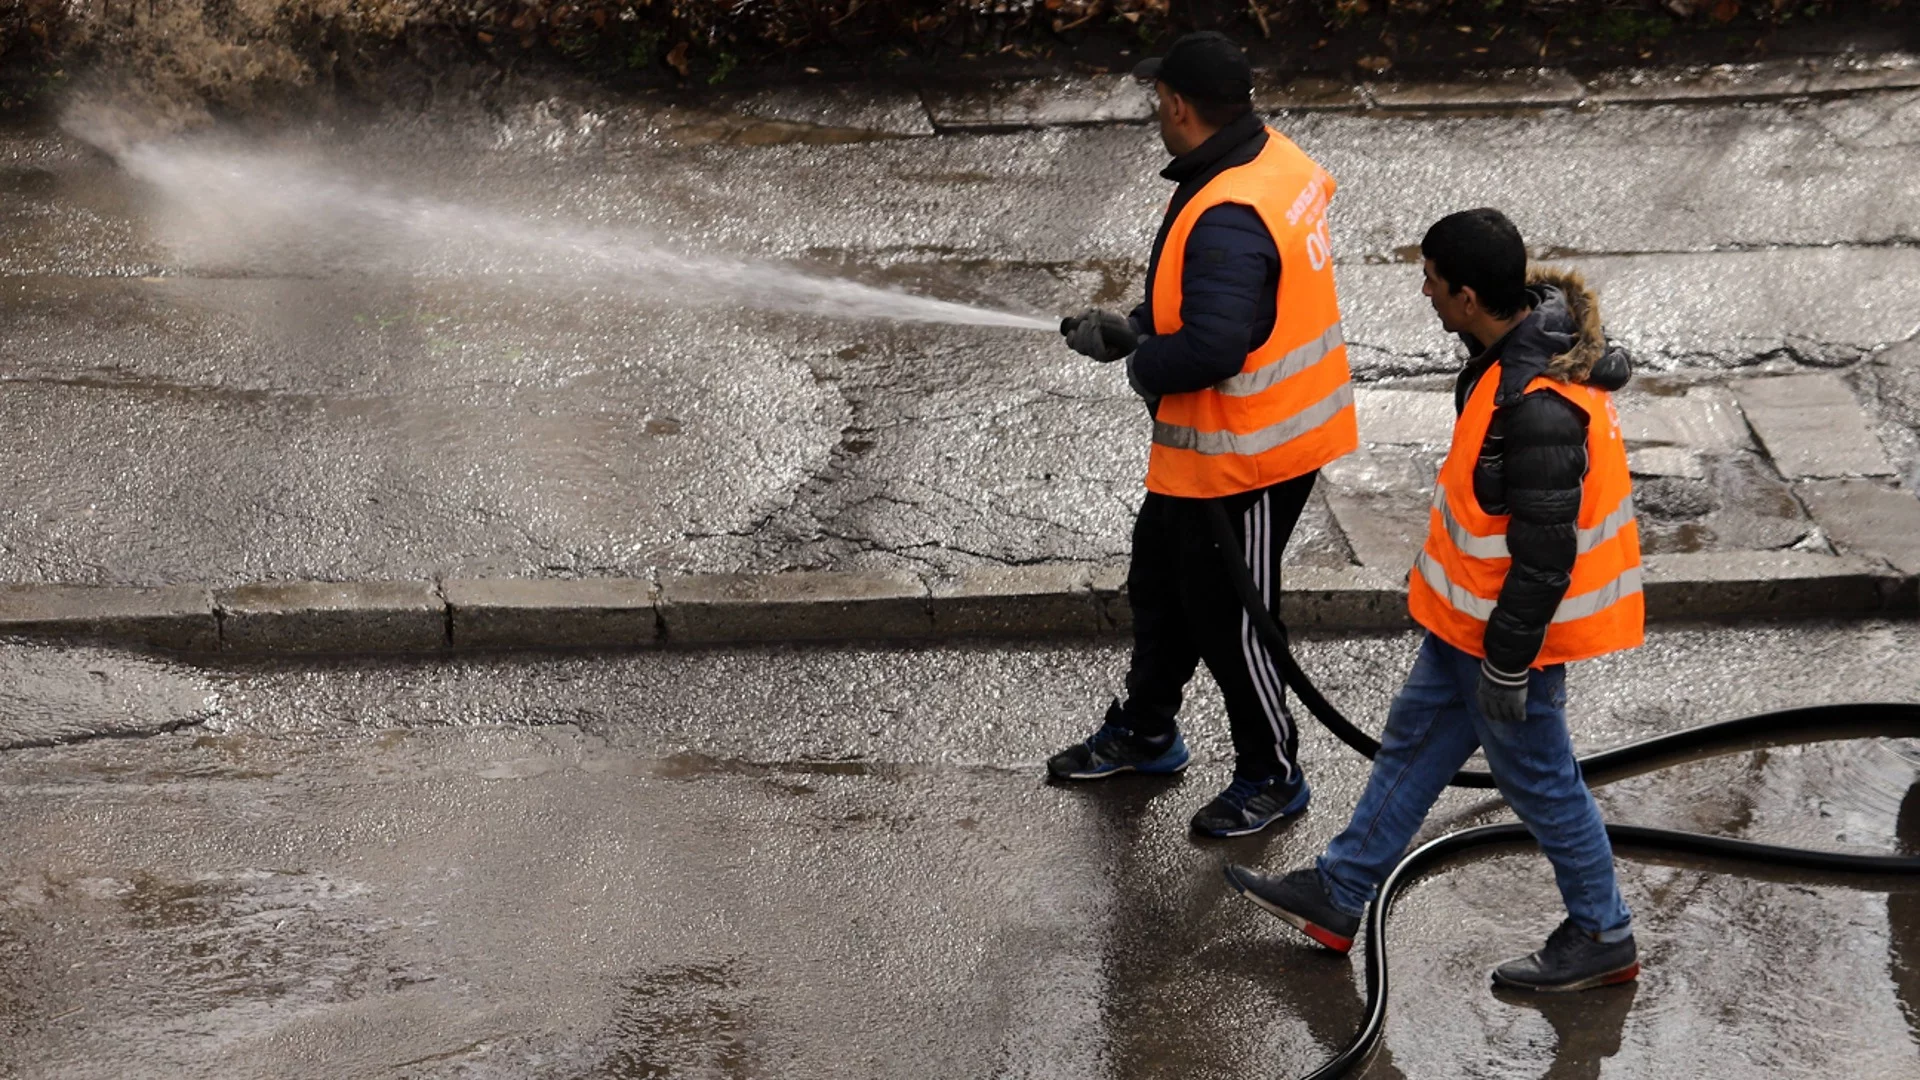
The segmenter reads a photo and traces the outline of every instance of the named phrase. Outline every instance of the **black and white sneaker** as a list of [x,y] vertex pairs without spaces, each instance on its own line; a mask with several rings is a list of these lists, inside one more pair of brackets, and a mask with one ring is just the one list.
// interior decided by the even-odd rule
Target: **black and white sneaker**
[[1207,836],[1222,838],[1247,835],[1260,831],[1276,821],[1303,811],[1310,801],[1311,792],[1303,776],[1290,784],[1278,776],[1252,778],[1236,775],[1228,788],[1199,810],[1190,821],[1192,830]]
[[1126,725],[1123,711],[1117,701],[1110,706],[1102,727],[1086,740],[1056,754],[1047,762],[1048,774],[1055,780],[1085,780],[1102,778],[1126,772],[1160,775],[1177,774],[1189,764],[1190,753],[1177,730],[1170,738],[1148,739],[1137,735]]

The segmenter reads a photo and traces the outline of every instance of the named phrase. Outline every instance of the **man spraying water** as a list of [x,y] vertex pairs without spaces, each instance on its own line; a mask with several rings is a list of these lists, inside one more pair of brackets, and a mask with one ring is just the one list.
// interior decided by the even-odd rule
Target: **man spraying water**
[[1225,875],[1238,892],[1333,951],[1348,952],[1362,917],[1440,793],[1476,748],[1482,749],[1498,789],[1546,853],[1569,915],[1540,950],[1497,967],[1494,982],[1520,990],[1569,991],[1634,980],[1639,970],[1629,914],[1618,889],[1609,838],[1574,753],[1566,722],[1565,664],[1637,646],[1643,641],[1644,612],[1637,528],[1624,443],[1610,395],[1630,377],[1628,356],[1605,343],[1596,299],[1575,274],[1528,274],[1526,251],[1516,227],[1495,209],[1450,214],[1430,228],[1422,243],[1424,291],[1446,331],[1459,334],[1473,354],[1456,381],[1457,426],[1434,494],[1429,535],[1409,577],[1410,612],[1427,632],[1412,671],[1393,702],[1368,783],[1350,822],[1314,865],[1273,878],[1230,864]]
[[[1234,780],[1191,819],[1194,831],[1219,838],[1256,832],[1307,807],[1311,791],[1296,759],[1297,735],[1274,656],[1256,633],[1231,581],[1226,560],[1245,560],[1270,610],[1277,611],[1280,559],[1322,466],[1357,447],[1358,437],[1325,214],[1336,184],[1323,169],[1251,111],[1251,68],[1240,50],[1220,34],[1198,33],[1177,40],[1164,58],[1145,61],[1135,74],[1154,83],[1162,140],[1175,159],[1161,174],[1177,184],[1153,249],[1144,302],[1127,316],[1091,309],[1063,324],[1069,346],[1101,363],[1125,359],[1128,380],[1154,414],[1152,449],[1127,580],[1135,639],[1124,701],[1115,700],[1097,732],[1047,762],[1055,780],[1090,780],[1129,771],[1164,775],[1184,769],[1190,756],[1175,723],[1185,687],[1203,659],[1226,698],[1236,757]],[[1222,550],[1209,519],[1223,507],[1231,520],[1233,551]]]

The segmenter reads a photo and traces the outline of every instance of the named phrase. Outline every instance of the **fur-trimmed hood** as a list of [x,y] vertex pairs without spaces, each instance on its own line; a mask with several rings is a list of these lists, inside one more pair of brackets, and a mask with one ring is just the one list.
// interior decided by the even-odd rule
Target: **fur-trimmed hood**
[[[1533,313],[1481,356],[1489,363],[1497,356],[1503,372],[1494,403],[1501,408],[1518,404],[1532,380],[1543,375],[1562,382],[1587,384],[1609,391],[1621,389],[1631,378],[1631,358],[1623,348],[1608,345],[1602,327],[1598,298],[1577,271],[1537,266],[1529,269],[1527,288],[1533,299]],[[1462,387],[1478,378],[1471,363]]]
[[1536,298],[1535,309],[1545,331],[1558,339],[1569,338],[1563,351],[1557,352],[1548,360],[1544,374],[1561,382],[1585,383],[1607,351],[1598,299],[1576,270],[1549,267],[1530,267],[1527,285]]

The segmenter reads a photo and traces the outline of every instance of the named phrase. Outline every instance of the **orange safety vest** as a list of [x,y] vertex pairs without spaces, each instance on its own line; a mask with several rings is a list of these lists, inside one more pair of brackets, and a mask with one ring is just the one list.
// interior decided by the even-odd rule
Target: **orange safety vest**
[[[1539,377],[1528,383],[1527,392],[1545,388],[1559,394],[1588,416],[1588,464],[1577,522],[1577,552],[1569,587],[1548,627],[1535,667],[1585,659],[1637,646],[1644,641],[1644,601],[1640,553],[1627,456],[1610,393],[1596,388]],[[1428,537],[1409,578],[1409,603],[1413,619],[1450,645],[1484,659],[1484,637],[1511,563],[1506,541],[1508,516],[1485,514],[1472,491],[1473,472],[1493,416],[1501,366],[1497,362],[1482,375],[1455,426],[1450,452],[1440,472],[1432,504]]]
[[1336,295],[1326,211],[1336,185],[1332,177],[1294,144],[1269,127],[1267,144],[1253,162],[1221,171],[1185,204],[1170,226],[1158,257],[1150,299],[1154,334],[1171,334],[1181,329],[1182,272],[1188,237],[1203,212],[1222,203],[1244,204],[1257,212],[1277,245],[1281,266],[1273,333],[1248,356],[1240,373],[1203,390],[1162,396],[1156,412],[1146,487],[1167,496],[1213,498],[1258,489],[1306,474],[1359,447],[1353,393]]

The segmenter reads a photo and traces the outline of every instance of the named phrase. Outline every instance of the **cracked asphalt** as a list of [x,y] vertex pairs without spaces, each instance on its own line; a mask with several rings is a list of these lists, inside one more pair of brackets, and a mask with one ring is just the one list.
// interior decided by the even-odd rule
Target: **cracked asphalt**
[[[0,448],[0,580],[112,584],[353,578],[906,568],[937,577],[979,564],[1109,560],[1123,556],[1145,456],[1144,416],[1116,371],[1083,363],[1047,333],[756,310],[722,288],[675,289],[644,274],[611,275],[579,249],[584,235],[631,247],[768,259],[938,298],[1038,315],[1133,302],[1165,189],[1157,138],[1141,125],[901,138],[790,126],[769,133],[663,106],[539,99],[508,108],[232,133],[161,145],[172,179],[134,176],[70,132],[16,128],[0,133],[0,375],[7,440]],[[1582,268],[1601,289],[1611,332],[1637,349],[1644,370],[1687,382],[1815,368],[1847,372],[1905,474],[1920,467],[1905,386],[1873,366],[1886,347],[1920,332],[1920,93],[1803,103],[1546,111],[1512,116],[1290,115],[1277,122],[1342,180],[1333,227],[1356,374],[1367,384],[1427,386],[1456,362],[1420,297],[1410,250],[1428,221],[1460,206],[1495,204],[1510,210],[1540,254]],[[1356,558],[1320,493],[1288,555],[1297,562],[1344,566]],[[437,218],[458,243],[428,245],[364,206],[375,197]]]
[[[1231,754],[1218,696],[1203,682],[1184,720],[1197,757],[1185,777],[1057,788],[1041,782],[1041,759],[1094,721],[1124,664],[1119,646],[1061,645],[592,654],[204,667],[109,650],[0,644],[0,817],[0,1074],[5,1080],[331,1078],[577,1080],[652,1076],[1229,1078],[1300,1075],[1342,1042],[1359,1018],[1359,961],[1332,959],[1226,890],[1217,869],[1227,859],[1283,868],[1306,860],[1340,827],[1365,778],[1364,762],[1309,725],[1302,747],[1316,803],[1272,835],[1216,844],[1189,839],[1185,818],[1226,779]],[[1511,851],[1473,860],[1419,884],[1395,911],[1394,995],[1384,1050],[1362,1075],[1381,1078],[1763,1076],[1905,1078],[1920,1047],[1920,894],[1915,888],[1622,857],[1647,969],[1637,986],[1557,1000],[1496,996],[1485,985],[1490,965],[1534,946],[1557,916],[1551,873],[1538,855]],[[1909,622],[1661,629],[1644,648],[1574,668],[1570,688],[1577,742],[1589,750],[1763,709],[1841,700],[1920,700],[1920,628]],[[1740,752],[1614,782],[1599,794],[1609,819],[1831,848],[1920,852],[1920,744],[1868,738]],[[1373,727],[1417,643],[1412,635],[1303,639],[1300,658],[1336,702]],[[1428,835],[1506,817],[1497,804],[1457,791],[1437,807]]]

